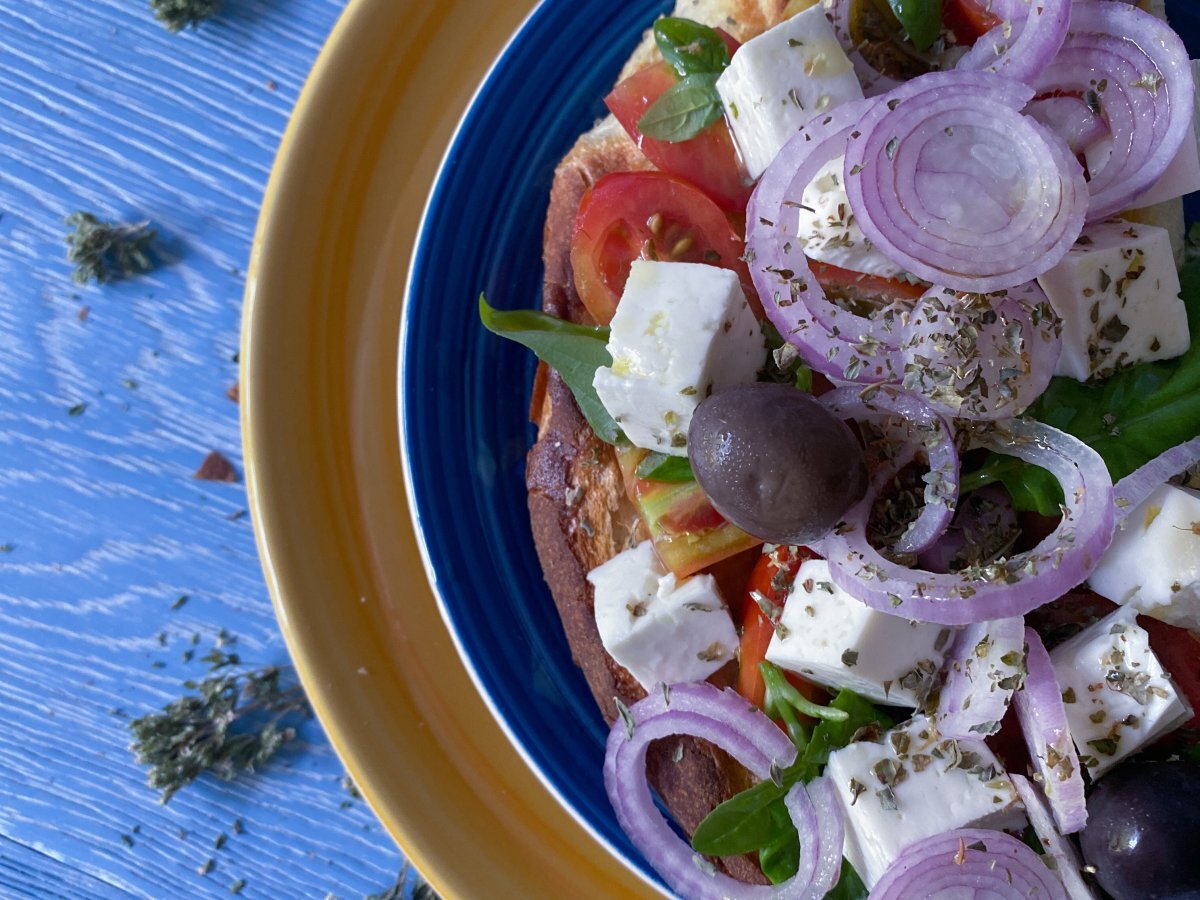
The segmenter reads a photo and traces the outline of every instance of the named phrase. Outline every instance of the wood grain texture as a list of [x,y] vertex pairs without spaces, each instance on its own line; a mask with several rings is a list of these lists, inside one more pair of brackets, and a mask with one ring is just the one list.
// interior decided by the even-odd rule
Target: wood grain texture
[[[201,781],[161,807],[129,751],[125,719],[161,706],[204,666],[182,658],[198,634],[197,658],[226,630],[245,660],[277,664],[287,658],[262,580],[241,484],[198,482],[191,475],[209,450],[220,450],[241,471],[238,409],[225,395],[236,376],[243,273],[262,194],[278,142],[307,72],[343,5],[339,0],[228,0],[219,18],[175,37],[155,22],[144,0],[0,0],[0,546],[0,896],[77,897],[228,896],[228,886],[243,878],[245,897],[357,897],[390,887],[403,859],[364,804],[345,793],[340,765],[316,722],[264,772],[232,784]],[[64,254],[62,218],[78,208],[123,221],[150,220],[159,231],[159,267],[148,276],[100,287],[74,286]],[[211,857],[217,865],[207,876],[196,872]]]

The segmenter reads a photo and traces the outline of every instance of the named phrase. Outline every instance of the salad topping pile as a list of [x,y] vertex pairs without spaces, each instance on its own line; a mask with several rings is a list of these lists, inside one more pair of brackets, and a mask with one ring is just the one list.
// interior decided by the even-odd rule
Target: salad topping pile
[[[570,253],[576,288],[594,326],[479,305],[486,327],[528,345],[564,378],[597,436],[613,446],[645,540],[591,571],[597,627],[607,652],[645,687],[646,698],[621,710],[608,741],[604,780],[621,826],[672,889],[687,897],[1115,897],[1200,897],[1200,868],[1171,835],[1197,834],[1200,782],[1193,706],[1200,691],[1200,492],[1189,487],[1189,470],[1200,462],[1199,281],[1179,236],[1138,210],[1200,189],[1194,73],[1182,41],[1163,20],[1121,0],[793,0],[783,21],[741,46],[726,32],[683,18],[661,18],[653,31],[662,58],[622,80],[605,102],[654,168],[605,175],[583,196]],[[757,784],[719,805],[686,843],[656,808],[646,777],[647,747],[684,734],[710,741],[746,768]],[[723,595],[712,566],[761,552],[744,598]],[[769,885],[744,885],[719,871],[712,859],[754,852]],[[1120,804],[1157,778],[1178,787]]]

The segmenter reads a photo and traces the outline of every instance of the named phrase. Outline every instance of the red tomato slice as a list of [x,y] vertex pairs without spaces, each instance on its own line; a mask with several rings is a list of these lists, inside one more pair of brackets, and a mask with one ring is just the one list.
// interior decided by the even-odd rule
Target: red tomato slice
[[959,44],[971,46],[981,37],[993,28],[1002,24],[1002,20],[987,9],[982,0],[946,0],[943,10],[943,22],[954,34]]
[[[668,63],[660,62],[646,67],[621,81],[605,99],[607,106],[649,160],[662,170],[676,174],[695,184],[727,211],[744,213],[752,188],[742,169],[731,135],[723,118],[719,119],[693,139],[674,143],[648,138],[639,131],[638,122],[659,97],[679,80],[675,71]],[[737,45],[730,36],[723,35],[733,51]]]
[[[821,558],[806,547],[780,546],[774,551],[762,554],[748,582],[743,607],[739,673],[737,687],[739,693],[761,708],[765,698],[765,686],[759,669],[775,629],[752,595],[759,592],[775,605],[783,606],[797,571],[804,561]],[[787,673],[787,678],[803,695],[819,703],[828,697],[823,689],[804,681],[791,673]]]
[[631,172],[610,174],[601,179],[584,194],[575,223],[571,255],[576,288],[586,308],[598,324],[607,324],[611,319],[624,288],[634,258],[703,263],[724,267],[736,272],[753,307],[759,309],[742,256],[745,246],[718,205],[682,178],[662,172]]
[[925,288],[918,284],[876,276],[845,269],[810,259],[810,267],[817,280],[826,291],[853,295],[861,299],[881,299],[888,301],[917,299],[925,293]]

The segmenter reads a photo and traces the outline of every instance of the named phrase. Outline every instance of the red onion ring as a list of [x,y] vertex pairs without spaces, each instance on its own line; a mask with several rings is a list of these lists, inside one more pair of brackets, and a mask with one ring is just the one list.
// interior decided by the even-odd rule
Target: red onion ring
[[902,327],[899,307],[882,310],[873,318],[863,317],[830,303],[810,267],[799,232],[798,206],[809,183],[827,162],[841,156],[862,115],[879,101],[865,100],[842,104],[826,115],[810,122],[788,142],[764,174],[751,197],[747,213],[746,260],[767,316],[783,337],[799,349],[807,365],[828,376],[857,382],[896,381],[899,377],[897,345]]
[[983,293],[1007,289],[1033,280],[1063,259],[1082,229],[1088,194],[1081,168],[1062,139],[1020,112],[1034,95],[1031,87],[981,72],[929,73],[902,85],[865,113],[847,145],[845,183],[851,206],[866,237],[890,259],[927,281],[963,291]]
[[946,416],[975,420],[990,420],[1017,416],[1047,389],[1061,355],[1061,324],[1040,287],[1034,281],[999,295],[957,294],[949,289],[933,288],[920,299],[912,310],[901,348],[904,354],[904,386],[924,396],[933,408]]
[[1064,139],[1072,153],[1078,156],[1085,153],[1089,148],[1112,135],[1109,125],[1102,116],[1096,114],[1082,97],[1064,95],[1035,98],[1027,107],[1024,112]]
[[1091,447],[1068,434],[1035,421],[1018,419],[981,428],[973,443],[1050,470],[1061,482],[1066,500],[1063,518],[1054,531],[1032,550],[988,566],[968,568],[956,573],[942,574],[903,567],[883,557],[866,539],[865,528],[874,495],[871,491],[847,515],[845,520],[813,548],[829,561],[832,582],[872,608],[908,618],[947,625],[958,625],[1022,615],[1052,600],[1085,580],[1112,539],[1114,528],[1112,483],[1103,459]]
[[1038,93],[1064,92],[1091,95],[1107,121],[1114,139],[1112,153],[1104,167],[1092,173],[1088,186],[1091,199],[1086,219],[1098,222],[1136,204],[1137,198],[1160,179],[1189,135],[1194,105],[1194,80],[1186,48],[1176,33],[1158,18],[1126,3],[1107,0],[1074,0],[1069,35],[1058,55],[1037,80]]
[[979,739],[998,732],[1014,692],[1024,679],[1024,626],[1021,616],[969,624],[958,633],[946,659],[946,679],[939,696],[936,724],[940,735],[962,739]]
[[1071,0],[1036,0],[1031,4],[1026,0],[1013,3],[994,3],[990,10],[1006,20],[982,36],[956,65],[958,70],[982,71],[1031,84],[1057,54],[1067,36],[1071,15]]
[[1115,505],[1116,509],[1115,516],[1118,523],[1124,520],[1133,510],[1139,506],[1160,486],[1187,469],[1200,463],[1200,436],[1168,450],[1117,482],[1114,486]]
[[1069,727],[1060,688],[1049,656],[1038,634],[1032,628],[1025,628],[1027,674],[1024,686],[1014,695],[1013,704],[1032,760],[1059,831],[1066,835],[1080,830],[1087,824],[1087,811],[1080,765]]
[[1063,887],[1032,849],[1004,832],[979,829],[963,829],[943,833],[920,841],[903,850],[870,893],[871,900],[928,900],[932,898],[971,900],[1066,900]]
[[[717,871],[680,839],[655,805],[645,774],[647,749],[652,741],[685,734],[707,740],[729,753],[761,781],[771,777],[773,768],[790,766],[797,754],[793,743],[763,713],[731,689],[721,690],[707,683],[673,685],[669,690],[653,691],[615,722],[608,738],[604,771],[605,787],[623,831],[674,891],[690,898],[773,898],[799,900],[822,897],[835,884],[840,871],[844,827],[825,787],[797,784],[786,794],[785,803],[800,835],[802,851],[797,875],[776,886],[749,886]],[[829,863],[836,856],[837,869]]]
[[[951,521],[959,491],[959,458],[953,431],[948,422],[917,398],[896,389],[882,386],[868,391],[851,388],[839,388],[823,396],[821,400],[831,411],[843,418],[863,419],[884,416],[894,416],[906,422],[926,451],[930,473],[926,478],[925,503],[920,513],[894,547],[895,552],[906,554],[920,553],[936,542],[945,532]],[[916,456],[918,446],[906,443],[904,450],[892,463],[884,468],[876,484],[876,492]]]
[[1041,791],[1035,788],[1029,780],[1022,776],[1013,774],[1010,778],[1026,809],[1027,814],[1037,836],[1049,859],[1043,861],[1055,863],[1050,868],[1057,873],[1063,884],[1068,900],[1096,900],[1095,895],[1085,883],[1081,873],[1081,864],[1072,844],[1058,832]]

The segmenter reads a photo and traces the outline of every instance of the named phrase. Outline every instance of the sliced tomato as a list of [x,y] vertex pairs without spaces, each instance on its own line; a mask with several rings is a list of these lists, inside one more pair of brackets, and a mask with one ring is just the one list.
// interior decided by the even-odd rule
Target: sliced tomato
[[972,47],[977,40],[993,28],[1002,24],[1002,20],[988,9],[986,4],[980,0],[945,0],[943,8],[943,22],[954,34],[959,44]]
[[840,294],[852,300],[882,300],[886,302],[917,299],[924,294],[926,289],[921,285],[906,281],[871,275],[846,269],[816,261],[810,259],[810,267],[815,278],[827,292]]
[[724,267],[736,272],[752,304],[757,304],[743,256],[744,244],[720,208],[699,190],[680,177],[666,173],[642,171],[610,174],[599,180],[583,196],[575,224],[571,254],[576,289],[589,313],[600,325],[609,323],[625,286],[633,260],[641,258],[701,263]]
[[[739,676],[737,686],[738,692],[761,708],[765,697],[765,686],[759,668],[774,633],[774,626],[761,609],[754,595],[761,594],[772,604],[783,606],[797,571],[804,562],[819,557],[808,548],[781,545],[769,553],[763,553],[750,577],[743,602]],[[822,689],[803,680],[791,673],[787,673],[788,680],[807,697],[821,703],[826,696]]]
[[[660,169],[679,175],[697,186],[728,212],[744,213],[753,187],[743,170],[729,130],[722,117],[691,140],[671,143],[647,137],[638,130],[638,123],[649,108],[680,79],[669,63],[661,62],[646,67],[621,81],[605,99],[606,105],[649,160]],[[737,42],[723,34],[733,51]]]

